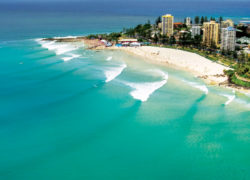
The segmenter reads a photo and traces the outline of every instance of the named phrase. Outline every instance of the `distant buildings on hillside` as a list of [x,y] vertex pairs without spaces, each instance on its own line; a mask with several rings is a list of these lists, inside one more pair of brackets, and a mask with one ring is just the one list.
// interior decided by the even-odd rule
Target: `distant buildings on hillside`
[[[234,27],[234,22],[230,19],[225,20],[220,22],[215,22],[215,18],[211,18],[211,21],[209,22],[202,17],[201,24],[192,24],[192,20],[190,17],[186,17],[184,21],[185,21],[184,24],[179,22],[174,23],[174,18],[171,14],[167,14],[162,16],[162,22],[158,24],[158,28],[161,29],[161,33],[162,35],[166,35],[169,37],[174,36],[178,43],[178,35],[180,35],[185,31],[185,33],[191,33],[191,37],[193,38],[197,36],[202,36],[202,43],[208,47],[220,47],[221,50],[233,51],[235,50],[236,40],[236,33],[237,29],[235,28]],[[249,25],[247,31],[250,31]],[[186,31],[187,28],[188,31]],[[204,20],[205,22],[202,21]]]

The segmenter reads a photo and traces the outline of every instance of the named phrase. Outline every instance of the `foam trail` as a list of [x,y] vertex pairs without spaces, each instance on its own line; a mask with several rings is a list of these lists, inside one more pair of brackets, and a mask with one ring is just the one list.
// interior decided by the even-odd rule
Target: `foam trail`
[[108,61],[112,60],[113,57],[111,56],[106,59]]
[[77,58],[81,56],[77,54],[69,54],[72,56],[66,57],[61,58],[65,61],[69,61],[75,58]]
[[235,95],[230,96],[232,95],[226,95],[224,96],[228,98],[228,99],[227,103],[226,101],[224,105],[228,105],[235,99]]
[[249,101],[247,101],[240,99],[236,98],[238,99],[235,99],[235,101],[241,104],[242,104],[248,108],[249,108],[250,111],[250,105]]
[[224,105],[228,105],[234,100],[236,96],[235,97],[235,91],[233,91],[234,94],[232,95],[224,94],[222,95],[228,98],[228,99],[224,104]]
[[77,38],[79,36],[66,36],[64,37],[55,37],[53,38],[60,39],[60,38],[63,39],[68,39]]
[[128,65],[124,64],[118,67],[112,67],[108,69],[105,73],[106,78],[105,82],[109,82],[111,81],[121,74],[122,72],[127,66]]
[[65,43],[57,43],[54,41],[44,41],[41,39],[36,39],[36,41],[40,44],[41,44],[42,47],[51,51],[54,51],[57,55],[61,55],[71,51],[79,49],[77,47],[72,45],[73,44]]
[[184,80],[182,81],[192,86],[193,87],[202,91],[207,95],[209,91],[208,92],[208,88],[204,85],[201,85],[197,83],[193,82],[188,82]]
[[194,84],[194,87],[201,90],[202,91],[206,93],[204,94],[208,94],[208,90],[206,86],[204,85],[202,85]]
[[147,101],[151,94],[153,94],[156,90],[160,88],[166,84],[168,80],[168,73],[166,73],[158,69],[153,69],[148,71],[159,73],[158,74],[162,76],[163,80],[161,81],[149,83],[139,83],[123,82],[128,86],[129,86],[134,89],[134,90],[130,92],[130,95],[135,99],[141,100],[143,102]]
[[143,102],[147,101],[151,94],[155,92],[155,91],[163,86],[167,83],[167,82],[166,78],[165,80],[157,82],[149,83],[136,83],[126,82],[124,83],[134,89],[130,94],[134,99],[137,99],[142,101]]
[[250,97],[250,93],[243,92],[243,94],[244,94],[249,97]]
[[162,76],[164,78],[162,79],[168,80],[168,73],[166,73],[163,71],[158,69],[154,69],[149,71],[154,72],[155,72]]

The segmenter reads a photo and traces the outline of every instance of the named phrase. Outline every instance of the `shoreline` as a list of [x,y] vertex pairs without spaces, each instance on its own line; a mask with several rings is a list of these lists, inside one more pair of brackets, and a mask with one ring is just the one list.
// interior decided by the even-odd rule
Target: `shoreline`
[[250,89],[244,87],[238,86],[229,82],[226,74],[225,76],[224,70],[229,70],[230,68],[221,64],[219,64],[199,55],[195,53],[185,51],[177,49],[168,48],[151,46],[131,47],[114,47],[116,46],[107,47],[98,40],[96,39],[88,39],[85,37],[61,37],[63,38],[57,37],[59,38],[44,38],[43,40],[47,41],[66,42],[80,42],[84,43],[87,47],[87,49],[94,50],[113,50],[117,51],[118,50],[143,58],[148,61],[154,63],[176,69],[181,70],[188,72],[192,74],[196,77],[202,79],[206,83],[210,85],[214,85],[232,89],[244,93],[250,93]]
[[150,46],[132,47],[117,47],[111,46],[113,47],[101,48],[96,48],[98,49],[115,50],[119,50],[142,58],[146,58],[150,62],[162,65],[179,70],[183,70],[192,74],[196,77],[202,79],[206,83],[210,85],[214,85],[235,90],[244,93],[250,93],[250,89],[232,84],[228,82],[228,78],[223,71],[230,69],[230,68],[212,61],[206,58],[194,53],[176,49],[167,48]]

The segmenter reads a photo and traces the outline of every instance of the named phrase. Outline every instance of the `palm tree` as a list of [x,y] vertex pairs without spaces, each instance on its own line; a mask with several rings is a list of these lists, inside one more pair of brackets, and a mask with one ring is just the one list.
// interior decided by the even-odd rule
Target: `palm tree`
[[208,22],[208,20],[207,16],[205,16],[204,21],[204,22]]
[[202,15],[200,22],[203,26],[204,21],[204,17]]
[[196,16],[195,19],[195,24],[199,24],[200,23],[200,19],[199,16]]

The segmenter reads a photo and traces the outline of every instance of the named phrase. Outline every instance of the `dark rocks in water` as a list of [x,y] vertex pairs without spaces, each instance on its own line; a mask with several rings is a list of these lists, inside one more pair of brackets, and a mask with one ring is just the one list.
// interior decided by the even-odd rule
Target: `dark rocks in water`
[[46,38],[42,39],[45,41],[49,41],[64,42],[77,42],[82,41],[87,38],[83,37],[79,37],[71,38],[67,38],[61,37],[63,38]]

